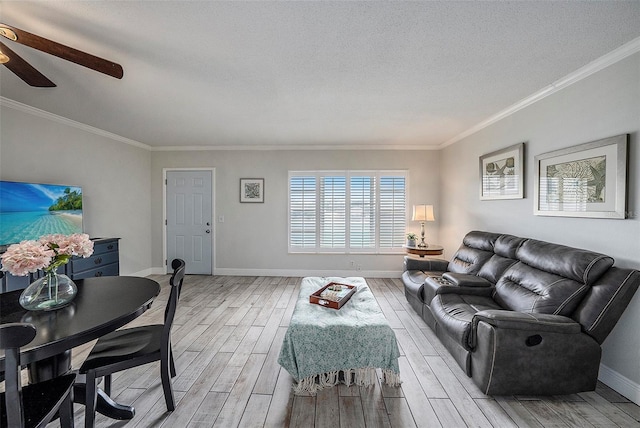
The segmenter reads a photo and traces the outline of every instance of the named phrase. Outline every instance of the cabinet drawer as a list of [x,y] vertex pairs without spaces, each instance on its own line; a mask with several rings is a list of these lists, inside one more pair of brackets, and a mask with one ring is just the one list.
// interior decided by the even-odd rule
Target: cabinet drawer
[[5,280],[4,288],[0,292],[5,292],[17,290],[22,289],[28,287],[31,281],[29,275],[21,277],[13,276],[5,272],[4,282]]
[[98,239],[94,241],[94,250],[93,255],[96,255],[104,253],[113,251],[118,252],[118,240],[114,239]]
[[71,260],[72,267],[72,271],[74,274],[74,276],[80,272],[90,269],[94,269],[98,267],[119,261],[119,252],[107,252],[109,253],[95,254],[88,258],[75,258]]
[[119,276],[119,263],[116,262],[111,264],[105,265],[92,269],[79,272],[75,272],[72,279],[74,280],[93,277],[108,276]]

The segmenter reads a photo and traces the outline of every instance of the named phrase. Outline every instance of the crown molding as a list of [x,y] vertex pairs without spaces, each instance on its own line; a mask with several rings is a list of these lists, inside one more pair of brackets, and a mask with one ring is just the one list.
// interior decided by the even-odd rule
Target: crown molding
[[403,145],[382,144],[378,145],[357,145],[352,144],[342,145],[293,145],[249,145],[191,146],[167,146],[155,147],[88,125],[70,119],[0,96],[0,105],[29,114],[56,122],[103,137],[150,151],[179,151],[183,152],[192,151],[250,151],[301,150],[424,150],[439,150],[439,146]]
[[0,105],[4,106],[29,114],[66,125],[96,135],[150,151],[152,147],[148,145],[98,128],[75,121],[19,102],[0,96]]
[[319,150],[333,150],[337,151],[356,150],[365,150],[369,151],[374,150],[395,150],[393,151],[404,150],[409,151],[413,150],[417,151],[440,150],[440,146],[404,145],[355,145],[351,144],[341,145],[302,145],[240,145],[234,146],[230,145],[208,146],[172,146],[152,147],[150,151],[247,151],[283,151],[287,150],[291,151],[298,150],[308,151]]
[[540,90],[481,122],[438,146],[438,150],[456,143],[469,136],[551,95],[600,71],[636,53],[640,52],[640,37],[639,37],[606,54]]

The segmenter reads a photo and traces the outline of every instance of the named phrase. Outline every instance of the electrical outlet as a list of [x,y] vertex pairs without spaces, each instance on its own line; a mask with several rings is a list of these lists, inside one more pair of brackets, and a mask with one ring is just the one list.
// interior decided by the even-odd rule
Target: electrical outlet
[[355,267],[355,261],[351,260],[350,263],[350,267],[353,268]]
[[361,271],[361,266],[359,263],[356,267],[357,272],[358,271]]

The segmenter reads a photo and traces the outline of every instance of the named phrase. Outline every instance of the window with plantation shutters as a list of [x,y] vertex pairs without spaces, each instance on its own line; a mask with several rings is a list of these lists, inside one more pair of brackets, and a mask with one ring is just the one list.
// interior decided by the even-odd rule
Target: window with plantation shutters
[[406,224],[406,189],[407,173],[403,171],[291,171],[289,175],[289,252],[373,253],[396,252],[402,251]]

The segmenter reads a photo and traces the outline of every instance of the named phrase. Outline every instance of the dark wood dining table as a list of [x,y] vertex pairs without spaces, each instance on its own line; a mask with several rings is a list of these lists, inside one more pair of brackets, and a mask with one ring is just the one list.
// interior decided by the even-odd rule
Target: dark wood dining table
[[[30,382],[38,382],[71,371],[71,349],[96,339],[125,325],[139,316],[148,309],[160,291],[160,286],[157,282],[147,278],[123,276],[114,276],[82,279],[74,281],[78,288],[78,293],[70,304],[57,310],[41,312],[27,311],[19,305],[18,300],[22,290],[0,294],[0,324],[20,322],[32,323],[36,328],[37,332],[33,341],[21,349],[21,364],[28,367]],[[97,411],[116,419],[129,419],[134,416],[134,408],[116,403],[103,392],[99,391]],[[83,385],[78,384],[75,396],[78,402],[84,399]],[[4,353],[0,350],[0,372],[4,372]]]

